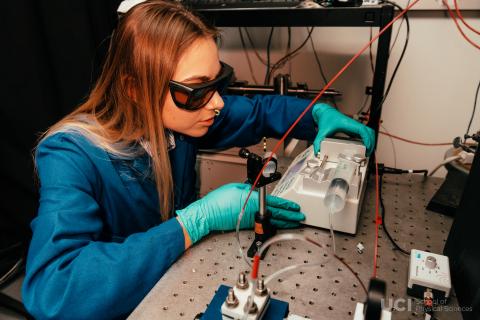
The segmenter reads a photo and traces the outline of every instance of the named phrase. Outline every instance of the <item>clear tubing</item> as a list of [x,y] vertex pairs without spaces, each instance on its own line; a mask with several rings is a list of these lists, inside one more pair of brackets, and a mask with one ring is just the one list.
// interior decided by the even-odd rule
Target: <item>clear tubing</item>
[[238,216],[236,227],[236,238],[239,252],[248,266],[249,267],[253,266],[252,265],[252,264],[248,257],[242,248],[240,240],[240,233],[239,235],[240,228],[240,224],[244,214],[246,203],[247,205],[248,197]]
[[[291,233],[283,233],[285,234],[280,234],[273,237],[267,240],[259,249],[255,255],[261,256],[264,250],[265,250],[272,244],[280,241],[293,240],[299,240],[308,241],[306,237],[299,235]],[[285,269],[282,269],[276,272],[265,280],[265,285],[269,280],[269,278],[276,277],[278,272],[283,271],[279,273],[298,268],[295,266],[290,266],[288,270],[281,271]],[[256,284],[253,280],[251,286],[252,290],[251,295],[251,301],[254,302],[254,296],[255,292],[254,287]],[[247,319],[248,313],[245,313],[242,319]],[[248,303],[246,306],[246,310],[250,310],[250,306]],[[302,267],[312,265],[312,264],[304,265],[303,263]],[[257,277],[257,280],[261,277]]]
[[[289,240],[298,240],[310,243],[320,248],[327,249],[322,245],[316,241],[302,235],[289,233],[284,233],[273,237],[266,241],[260,248],[257,253],[257,255],[261,256],[262,252],[271,245],[277,242]],[[289,271],[294,270],[301,267],[312,267],[320,265],[320,263],[311,263],[307,264],[303,264],[299,265],[288,266],[279,270],[273,274],[269,276],[265,282],[271,281],[275,277],[277,277],[285,272]],[[365,293],[367,294],[367,290],[364,284],[361,280],[356,272],[342,259],[333,252],[333,256],[349,270],[354,276],[360,284]]]
[[333,218],[334,210],[333,212],[332,208],[328,208],[330,209],[329,216],[330,231],[332,242],[332,246],[334,254],[336,254],[336,253],[335,234],[333,228]]
[[[299,234],[289,233],[284,233],[273,236],[265,242],[263,244],[259,249],[257,253],[258,256],[261,256],[264,250],[265,250],[271,245],[277,242],[291,240],[298,240],[302,241],[311,242],[308,238],[304,236]],[[321,244],[320,247],[322,247]]]
[[298,269],[304,268],[317,267],[321,265],[321,264],[322,263],[319,262],[315,263],[301,264],[291,265],[283,268],[279,270],[278,270],[269,276],[265,278],[265,285],[266,285],[272,280],[284,273]]

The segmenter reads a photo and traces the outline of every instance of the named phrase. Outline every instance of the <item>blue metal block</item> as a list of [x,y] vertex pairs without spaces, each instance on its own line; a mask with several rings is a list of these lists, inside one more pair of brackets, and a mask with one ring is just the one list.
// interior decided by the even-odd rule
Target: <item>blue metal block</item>
[[[207,309],[201,318],[201,320],[222,320],[221,307],[227,296],[230,287],[224,285],[220,285],[216,292],[216,293],[212,300],[208,306]],[[289,310],[289,306],[287,302],[282,301],[271,298],[270,303],[268,307],[262,320],[282,320],[287,317]]]

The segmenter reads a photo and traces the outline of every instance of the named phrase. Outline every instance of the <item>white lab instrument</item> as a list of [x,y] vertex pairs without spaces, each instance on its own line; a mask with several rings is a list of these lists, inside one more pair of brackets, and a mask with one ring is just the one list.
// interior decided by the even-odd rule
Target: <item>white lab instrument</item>
[[407,292],[409,295],[423,299],[423,295],[426,289],[432,289],[435,294],[435,299],[444,300],[449,298],[452,285],[451,284],[449,262],[449,258],[446,256],[414,249],[412,249],[410,255],[410,263],[408,277]]
[[303,224],[325,228],[330,228],[330,217],[334,230],[348,233],[355,234],[365,191],[368,159],[365,155],[367,150],[362,143],[357,141],[328,138],[321,143],[321,150],[317,156],[314,155],[313,147],[309,147],[295,158],[271,194],[296,202],[301,206],[301,211],[307,216]]

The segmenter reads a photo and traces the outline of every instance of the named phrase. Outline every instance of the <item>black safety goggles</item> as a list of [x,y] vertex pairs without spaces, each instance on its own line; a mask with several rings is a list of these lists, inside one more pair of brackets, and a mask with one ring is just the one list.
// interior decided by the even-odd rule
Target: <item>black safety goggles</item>
[[229,84],[233,74],[233,68],[224,62],[220,62],[221,66],[221,70],[219,76],[213,80],[197,84],[184,84],[170,79],[169,86],[171,95],[177,107],[190,111],[194,111],[199,109],[206,105],[217,90],[221,95]]

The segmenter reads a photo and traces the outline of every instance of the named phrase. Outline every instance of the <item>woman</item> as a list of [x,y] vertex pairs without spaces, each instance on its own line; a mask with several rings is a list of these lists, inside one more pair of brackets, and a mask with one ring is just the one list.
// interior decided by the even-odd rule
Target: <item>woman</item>
[[[114,34],[102,73],[86,102],[48,131],[38,145],[35,158],[40,184],[40,203],[38,215],[32,223],[33,235],[28,258],[23,297],[27,309],[37,318],[122,318],[129,314],[184,250],[213,230],[234,230],[237,216],[250,187],[244,184],[231,184],[223,186],[195,202],[195,161],[198,148],[221,148],[256,144],[263,136],[280,137],[306,106],[309,101],[279,96],[260,96],[250,99],[243,97],[219,96],[232,76],[232,68],[219,61],[216,43],[218,32],[178,4],[161,1],[149,1],[136,6],[121,18]],[[359,134],[370,149],[375,144],[372,131],[326,105],[316,105],[292,132],[292,136],[302,139],[314,139],[317,152],[322,138],[338,130]],[[267,201],[275,224],[280,227],[295,227],[304,217],[297,204],[270,196]],[[246,209],[241,228],[252,228],[259,197],[254,194]],[[317,134],[315,124],[320,128]]]

